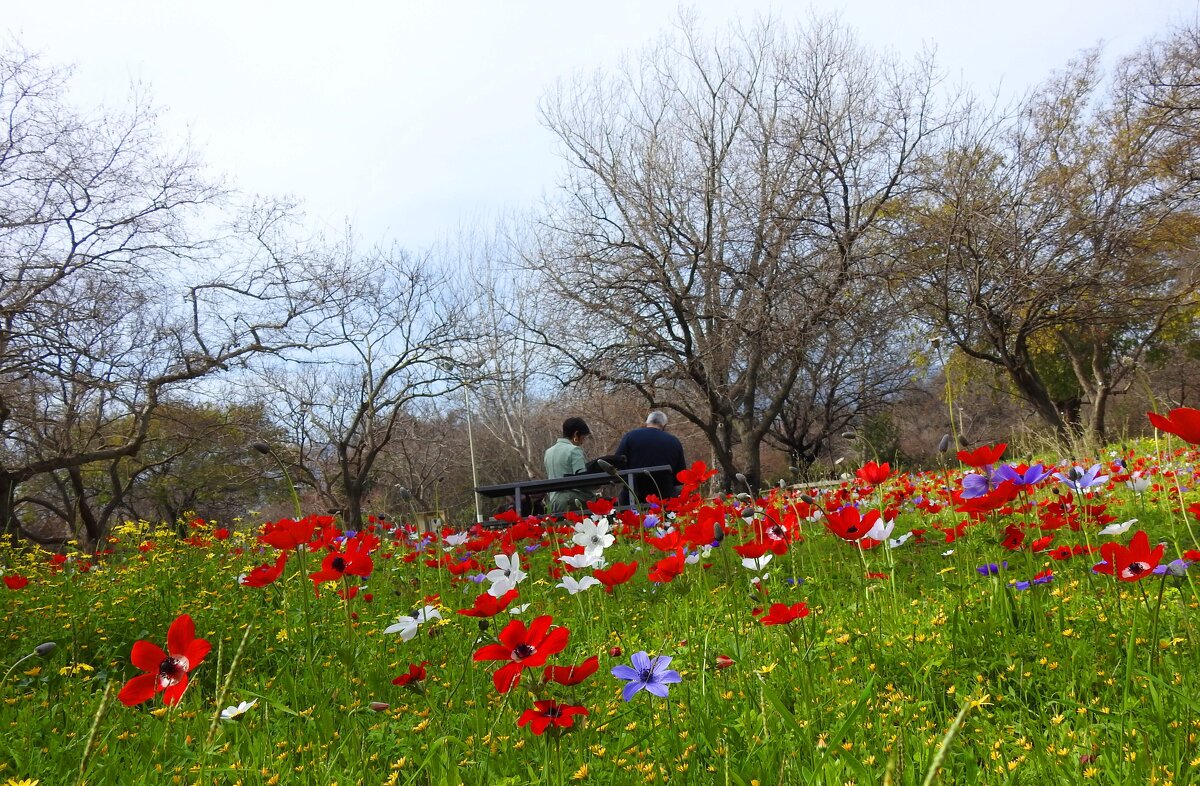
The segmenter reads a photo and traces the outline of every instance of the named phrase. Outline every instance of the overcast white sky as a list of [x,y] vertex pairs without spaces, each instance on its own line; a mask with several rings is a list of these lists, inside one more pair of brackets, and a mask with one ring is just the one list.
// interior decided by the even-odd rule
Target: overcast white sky
[[[364,242],[396,240],[410,248],[428,244],[470,221],[509,209],[526,210],[552,189],[561,167],[551,135],[538,124],[537,101],[557,78],[613,66],[622,54],[635,54],[677,19],[680,4],[671,0],[607,0],[587,3],[568,0],[375,1],[173,0],[56,1],[0,0],[0,18],[8,37],[56,64],[74,65],[73,95],[78,103],[121,102],[135,80],[149,86],[170,136],[189,135],[211,167],[246,191],[292,195],[303,200],[311,218],[336,229],[348,218]],[[934,45],[943,70],[982,91],[1018,92],[1064,63],[1079,49],[1104,41],[1110,58],[1129,51],[1174,21],[1195,19],[1199,0],[817,0],[810,2],[697,0],[688,4],[710,30],[773,10],[783,20],[801,20],[810,13],[839,13],[867,44],[906,55]]]

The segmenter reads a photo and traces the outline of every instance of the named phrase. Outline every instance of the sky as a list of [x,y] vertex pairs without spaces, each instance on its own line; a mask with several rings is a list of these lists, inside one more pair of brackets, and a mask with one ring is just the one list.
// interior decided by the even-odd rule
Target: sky
[[338,233],[349,222],[360,241],[420,248],[446,238],[465,225],[484,224],[503,212],[530,210],[551,194],[564,167],[553,137],[539,122],[538,101],[557,81],[610,69],[648,46],[678,20],[681,7],[695,11],[704,28],[714,31],[767,14],[798,24],[811,15],[836,14],[871,47],[908,57],[931,46],[947,76],[985,94],[1013,96],[1062,66],[1081,49],[1103,43],[1110,61],[1175,22],[1196,20],[1200,0],[1015,0],[1004,3],[972,0],[724,0],[700,0],[682,5],[664,0],[413,0],[324,2],[260,0],[139,0],[30,2],[0,0],[4,45],[18,44],[52,64],[73,67],[71,99],[81,106],[122,105],[137,82],[163,111],[160,124],[169,143],[195,146],[212,171],[244,192],[297,197],[314,227]]

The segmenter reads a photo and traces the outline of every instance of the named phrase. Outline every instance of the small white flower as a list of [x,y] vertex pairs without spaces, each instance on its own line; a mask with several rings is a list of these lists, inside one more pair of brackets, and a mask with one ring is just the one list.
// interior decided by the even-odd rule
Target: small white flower
[[955,550],[952,549],[942,552],[942,556],[944,557],[948,557],[954,554],[954,551]]
[[257,704],[257,698],[248,702],[244,701],[235,706],[231,706],[224,709],[219,713],[222,720],[232,720],[244,714],[250,709]]
[[911,531],[901,535],[897,538],[888,541],[888,546],[894,549],[903,545],[914,536]]
[[572,539],[575,544],[582,546],[589,551],[602,551],[612,545],[616,539],[610,534],[607,522],[595,522],[591,520],[585,520],[575,525],[575,533]]
[[1110,524],[1098,531],[1100,535],[1120,535],[1125,533],[1139,520],[1135,518],[1119,523]]
[[583,569],[597,567],[603,567],[605,563],[603,552],[598,551],[594,552],[584,550],[586,552],[576,555],[560,556],[559,561],[576,569]]
[[773,554],[766,554],[758,558],[746,558],[742,559],[742,563],[745,568],[760,573],[773,558]]
[[486,574],[486,578],[491,584],[488,590],[488,594],[498,598],[515,588],[521,581],[525,579],[527,574],[520,570],[520,555],[515,553],[511,555],[501,554],[496,555],[495,560],[497,567]]
[[445,536],[444,540],[449,547],[455,548],[465,544],[469,539],[469,534],[465,532],[457,532],[452,534]]
[[384,629],[385,634],[399,633],[403,641],[409,641],[415,637],[420,625],[433,619],[441,619],[442,615],[435,606],[426,605],[413,615],[403,616],[398,619],[396,623]]
[[1141,494],[1148,490],[1151,484],[1150,480],[1142,476],[1142,472],[1138,471],[1132,474],[1130,479],[1124,484],[1136,494]]
[[509,614],[515,615],[523,613],[529,608],[531,604],[522,604],[517,606],[513,606],[509,608]]
[[578,581],[570,576],[564,576],[562,581],[555,586],[566,589],[572,596],[593,586],[597,586],[601,584],[599,580],[592,576],[586,576]]
[[685,564],[696,564],[700,562],[701,556],[699,551],[695,552],[689,553],[685,556]]
[[864,537],[869,538],[872,540],[881,542],[889,538],[895,526],[894,520],[886,520],[880,517]]

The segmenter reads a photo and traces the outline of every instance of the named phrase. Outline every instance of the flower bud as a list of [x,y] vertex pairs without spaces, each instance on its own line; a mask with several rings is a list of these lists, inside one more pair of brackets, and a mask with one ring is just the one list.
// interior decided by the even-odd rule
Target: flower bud
[[811,495],[807,494],[801,494],[800,499],[805,503],[809,505],[815,505],[816,501]]
[[377,712],[382,712],[388,710],[391,705],[385,702],[373,701],[368,705],[371,710]]
[[944,434],[939,443],[937,449],[939,453],[946,453],[949,449],[951,442],[951,434]]
[[609,655],[612,657],[620,657],[622,654],[622,648],[619,646],[613,646],[609,651]]
[[35,654],[40,657],[46,657],[52,653],[57,647],[56,642],[50,641],[38,645],[34,650]]
[[478,621],[478,627],[481,632],[486,632],[489,627],[489,620],[481,617]]

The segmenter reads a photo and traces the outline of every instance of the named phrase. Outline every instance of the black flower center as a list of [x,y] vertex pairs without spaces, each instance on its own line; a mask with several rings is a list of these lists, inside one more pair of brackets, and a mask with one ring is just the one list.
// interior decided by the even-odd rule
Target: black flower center
[[561,709],[557,706],[552,706],[548,708],[543,712],[543,716],[550,718],[555,719],[559,717],[563,714]]
[[536,653],[536,647],[528,643],[524,643],[517,646],[512,653],[512,660],[519,661],[526,659],[532,656]]
[[169,687],[178,684],[186,674],[188,670],[189,664],[186,658],[181,656],[169,656],[160,663],[158,671],[158,680],[160,685],[164,687]]
[[1135,561],[1130,563],[1122,572],[1122,574],[1131,577],[1141,575],[1151,570],[1151,568],[1148,563]]
[[340,556],[334,558],[331,563],[332,568],[340,573],[344,572],[346,567],[345,560]]
[[641,670],[639,677],[640,681],[648,683],[650,682],[653,675],[653,670],[649,668]]

